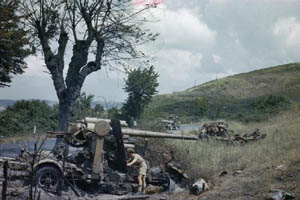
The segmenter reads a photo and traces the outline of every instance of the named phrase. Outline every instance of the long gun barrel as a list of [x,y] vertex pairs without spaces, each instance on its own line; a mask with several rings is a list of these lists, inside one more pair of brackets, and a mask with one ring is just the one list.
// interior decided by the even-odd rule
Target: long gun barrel
[[122,131],[123,135],[126,135],[138,137],[158,138],[166,138],[175,139],[192,140],[198,140],[198,137],[196,136],[188,135],[170,134],[171,133],[156,132],[141,130],[132,129],[126,128],[122,128]]

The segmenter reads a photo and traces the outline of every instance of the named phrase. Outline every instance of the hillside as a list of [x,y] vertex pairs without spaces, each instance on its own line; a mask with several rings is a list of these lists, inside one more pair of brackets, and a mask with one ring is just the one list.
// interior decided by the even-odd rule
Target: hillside
[[254,71],[250,72],[227,77],[219,80],[211,81],[195,87],[188,89],[183,92],[181,92],[177,95],[198,96],[204,95],[207,96],[214,97],[214,95],[219,95],[226,98],[243,99],[257,97],[265,95],[274,94],[283,94],[293,99],[298,99],[299,101],[300,96],[298,92],[300,91],[300,63],[295,63],[291,64],[283,65],[278,66]]
[[161,116],[176,115],[183,117],[194,118],[199,118],[206,117],[214,119],[222,118],[235,119],[247,121],[257,120],[261,120],[267,117],[266,115],[277,113],[279,111],[286,108],[292,103],[300,101],[300,63],[287,64],[235,75],[212,81],[190,88],[184,91],[165,95],[159,95],[154,98],[149,108],[160,113]]

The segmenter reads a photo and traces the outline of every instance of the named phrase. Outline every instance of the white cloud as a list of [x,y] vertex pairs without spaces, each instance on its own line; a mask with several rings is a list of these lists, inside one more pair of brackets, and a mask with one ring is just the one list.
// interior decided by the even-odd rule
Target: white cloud
[[220,64],[222,60],[222,58],[220,56],[216,55],[213,54],[212,56],[214,61],[216,64]]
[[25,63],[26,62],[28,67],[25,71],[24,75],[27,76],[36,76],[40,77],[44,76],[48,76],[50,75],[44,72],[48,72],[47,68],[45,67],[45,63],[42,57],[42,56],[38,55],[40,56],[29,56],[29,57],[25,59]]
[[300,48],[300,22],[294,17],[288,17],[290,18],[286,18],[278,20],[275,24],[273,30],[274,35],[280,38],[284,41],[287,46],[291,47],[295,47]]
[[223,4],[229,1],[230,0],[209,0],[210,3],[221,4]]
[[188,80],[194,68],[197,66],[199,67],[201,64],[202,55],[200,53],[196,53],[194,54],[188,51],[181,50],[175,49],[169,49],[166,51],[161,52],[159,56],[158,55],[159,65],[156,65],[158,69],[159,70],[164,72],[160,74],[164,74],[173,78],[177,81],[184,81]]
[[[159,74],[160,92],[168,93],[174,91],[179,91],[210,80],[232,74],[250,71],[254,69],[273,66],[290,62],[299,62],[300,42],[300,14],[299,10],[300,0],[245,0],[241,1],[229,0],[206,0],[202,1],[196,0],[164,0],[164,3],[152,8],[146,16],[149,20],[153,19],[155,23],[147,23],[147,28],[154,32],[158,32],[162,34],[155,43],[145,46],[140,49],[157,58],[153,64]],[[25,74],[14,77],[11,88],[2,88],[0,94],[1,98],[28,98],[57,99],[50,75],[43,73],[46,69],[42,58],[30,57],[25,60],[29,63]],[[89,76],[83,86],[83,90],[96,96],[104,96],[108,99],[123,100],[126,95],[123,91],[123,74],[109,72],[107,77],[105,69]],[[73,49],[69,44],[67,50],[66,69]]]
[[197,68],[201,68],[202,54],[200,53],[193,53],[188,51],[176,49],[170,49],[164,50],[157,56],[157,63],[155,63],[156,70],[159,72],[160,76],[159,78],[160,86],[159,88],[160,92],[169,92],[171,88],[174,91],[182,90],[192,86],[193,82],[197,79]]
[[241,40],[237,39],[233,41],[235,42],[234,43],[239,46],[240,45],[240,41]]
[[163,43],[168,45],[168,47],[174,47],[184,49],[197,50],[211,47],[215,45],[216,41],[216,31],[209,28],[207,24],[200,20],[199,17],[190,10],[184,9],[174,10],[170,10],[162,6],[158,9],[151,9],[147,16],[151,18],[158,20],[160,22],[156,22],[150,25],[151,30],[154,32],[159,32],[160,34],[159,40]]

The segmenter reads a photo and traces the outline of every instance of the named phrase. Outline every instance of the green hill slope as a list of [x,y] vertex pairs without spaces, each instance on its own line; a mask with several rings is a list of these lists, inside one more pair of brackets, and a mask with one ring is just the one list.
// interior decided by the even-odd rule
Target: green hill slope
[[300,101],[300,63],[292,63],[290,64],[282,65],[227,77],[221,79],[208,82],[181,92],[165,95],[159,95],[154,98],[146,113],[147,115],[150,110],[160,116],[177,115],[184,118],[201,118],[205,117],[213,119],[217,119],[222,118],[239,120],[244,121],[259,121],[277,113],[281,110],[286,108],[292,103]]

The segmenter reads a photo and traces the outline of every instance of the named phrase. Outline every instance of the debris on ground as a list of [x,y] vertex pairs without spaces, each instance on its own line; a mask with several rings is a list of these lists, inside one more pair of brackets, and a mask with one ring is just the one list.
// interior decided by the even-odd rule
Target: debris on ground
[[205,191],[206,191],[210,188],[209,187],[207,183],[204,179],[201,178],[199,179],[191,186],[190,190],[191,194],[198,195],[199,195]]
[[277,170],[286,170],[286,166],[282,164],[277,166],[274,168]]
[[271,190],[270,191],[270,199],[273,200],[282,200],[295,199],[294,195],[288,192],[278,189],[273,189]]
[[150,194],[148,195],[155,194],[163,192],[163,187],[162,186],[158,186],[150,185],[146,188],[145,193],[146,194]]
[[160,168],[162,168],[162,170],[168,173],[171,177],[171,179],[175,181],[175,183],[180,184],[183,186],[181,187],[186,187],[190,179],[187,174],[183,171],[181,164],[179,163],[175,157],[175,152],[173,151],[169,151],[171,152],[165,152],[163,155],[163,161],[161,164]]
[[223,171],[219,174],[219,177],[221,177],[229,174],[228,173],[227,171]]
[[238,171],[234,171],[232,175],[234,176],[238,176],[242,174],[243,171],[241,170],[236,170]]
[[257,128],[253,131],[248,133],[242,134],[234,134],[234,131],[228,129],[228,125],[226,122],[218,121],[216,122],[212,122],[204,124],[200,130],[199,137],[201,139],[213,139],[231,144],[237,144],[237,145],[246,143],[263,139],[266,137],[266,134],[261,134],[259,129]]

